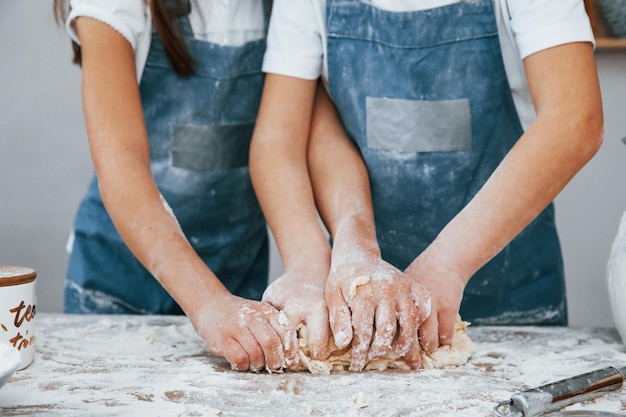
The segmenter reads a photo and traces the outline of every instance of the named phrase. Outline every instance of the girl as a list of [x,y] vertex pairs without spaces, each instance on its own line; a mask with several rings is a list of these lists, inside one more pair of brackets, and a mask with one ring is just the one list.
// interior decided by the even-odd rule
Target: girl
[[[450,342],[457,313],[477,324],[567,324],[567,314],[562,261],[551,201],[598,150],[603,132],[602,106],[593,53],[593,34],[581,0],[518,0],[275,0],[264,64],[267,76],[251,153],[252,178],[271,229],[283,228],[277,239],[282,257],[296,257],[303,244],[291,236],[316,225],[297,224],[289,217],[310,209],[307,199],[286,196],[315,193],[317,205],[334,243],[325,285],[325,295],[336,345],[343,347],[352,342],[352,369],[362,369],[367,361],[386,354],[398,332],[396,348],[413,368],[419,366],[420,348],[430,351]],[[330,124],[313,125],[325,134],[306,135],[311,113],[318,76],[322,78],[352,142]],[[418,288],[421,283],[431,294],[430,316],[419,326],[423,313],[412,311],[411,300],[422,306],[428,301]],[[317,95],[329,115],[334,111],[323,95]]]
[[107,0],[72,0],[69,9],[63,0],[54,0],[57,19],[65,22],[75,49],[75,61],[82,66],[82,95],[88,138],[96,174],[78,210],[74,227],[65,297],[65,312],[74,313],[187,314],[212,353],[226,358],[235,370],[281,369],[296,362],[295,331],[273,306],[258,301],[267,283],[268,247],[265,222],[248,177],[248,147],[257,112],[263,80],[261,64],[264,51],[268,5],[258,0],[205,1],[167,0],[111,2]]

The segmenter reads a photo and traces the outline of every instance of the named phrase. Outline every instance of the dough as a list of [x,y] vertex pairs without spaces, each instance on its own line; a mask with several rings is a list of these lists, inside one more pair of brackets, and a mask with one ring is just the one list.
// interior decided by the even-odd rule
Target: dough
[[[468,323],[463,321],[457,316],[452,344],[441,347],[430,355],[422,351],[422,363],[421,368],[426,369],[442,368],[452,366],[459,366],[465,364],[473,352],[475,348],[467,333],[467,327]],[[296,370],[307,370],[315,374],[323,374],[328,375],[332,371],[345,370],[349,368],[351,360],[351,346],[339,350],[333,342],[332,335],[330,341],[331,353],[329,358],[323,361],[311,359],[307,343],[307,328],[303,325],[298,331],[299,355],[299,363]],[[392,350],[385,356],[366,364],[365,370],[380,370],[391,369],[410,370],[409,366]]]

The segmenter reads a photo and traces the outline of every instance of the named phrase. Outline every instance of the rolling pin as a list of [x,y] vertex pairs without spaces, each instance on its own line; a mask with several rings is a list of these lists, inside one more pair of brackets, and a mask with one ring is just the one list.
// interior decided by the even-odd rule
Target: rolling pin
[[566,406],[591,399],[610,391],[616,391],[622,388],[626,372],[626,368],[606,367],[558,381],[533,388],[513,394],[509,400],[500,402],[494,409],[496,417],[532,417],[541,416],[547,413],[557,411]]

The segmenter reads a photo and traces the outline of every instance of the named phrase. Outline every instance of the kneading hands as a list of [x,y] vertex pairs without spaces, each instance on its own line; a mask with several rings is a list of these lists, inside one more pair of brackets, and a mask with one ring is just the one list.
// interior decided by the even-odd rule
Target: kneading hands
[[[264,299],[285,312],[293,326],[307,324],[307,342],[314,359],[325,359],[329,356],[328,337],[331,333],[338,348],[352,346],[352,370],[362,370],[368,361],[382,357],[393,347],[413,369],[420,366],[419,325],[427,318],[430,307],[429,292],[416,281],[381,259],[376,237],[367,173],[360,156],[346,135],[330,100],[316,80],[304,80],[268,74],[251,149],[250,168],[253,183],[284,264],[285,274],[267,288]],[[334,242],[332,251],[321,225],[320,216]],[[346,184],[345,177],[354,179]]]
[[[468,205],[450,221],[431,244],[402,272],[383,260],[377,243],[368,177],[361,155],[346,135],[333,104],[316,80],[307,80],[267,73],[260,112],[251,147],[250,166],[253,183],[284,263],[286,274],[268,288],[265,299],[284,311],[294,326],[307,324],[315,358],[322,359],[328,354],[326,334],[332,334],[337,347],[352,345],[352,370],[362,370],[367,362],[395,349],[412,368],[418,368],[422,349],[430,353],[451,341],[465,286],[474,273],[495,256],[546,207],[597,151],[602,141],[602,107],[592,47],[589,43],[571,43],[541,51],[524,59],[527,78],[537,117]],[[320,216],[333,242],[332,251],[320,224]]]

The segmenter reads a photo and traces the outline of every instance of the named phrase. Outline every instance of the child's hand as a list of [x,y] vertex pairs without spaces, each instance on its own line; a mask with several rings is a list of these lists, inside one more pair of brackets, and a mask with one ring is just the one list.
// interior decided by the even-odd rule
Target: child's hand
[[313,264],[292,268],[270,285],[264,293],[263,299],[284,312],[297,331],[301,324],[306,324],[309,350],[311,357],[316,360],[323,360],[329,357],[329,343],[330,331],[327,308],[324,297],[324,287],[328,272],[327,263],[322,261]]
[[427,320],[421,325],[419,332],[420,344],[426,352],[431,353],[438,349],[440,345],[446,345],[451,343],[454,332],[454,326],[460,306],[466,281],[450,268],[434,267],[423,257],[418,257],[405,271],[411,278],[423,285],[429,290],[432,296],[432,311]]
[[265,368],[269,371],[279,371],[286,368],[295,366],[298,362],[298,347],[295,329],[291,325],[284,315],[267,303],[243,299],[230,294],[225,294],[218,297],[190,318],[196,329],[205,342],[208,349],[212,354],[226,358],[234,370],[243,371],[248,370],[259,371]]
[[351,248],[347,251],[333,250],[333,262],[326,288],[326,297],[330,313],[330,322],[337,346],[341,348],[347,346],[352,339],[352,357],[351,370],[362,370],[367,362],[381,357],[391,350],[393,340],[398,332],[395,349],[398,355],[405,357],[406,362],[414,369],[420,366],[420,358],[417,332],[420,325],[428,316],[430,307],[430,296],[427,290],[391,265],[382,260],[379,254]]

